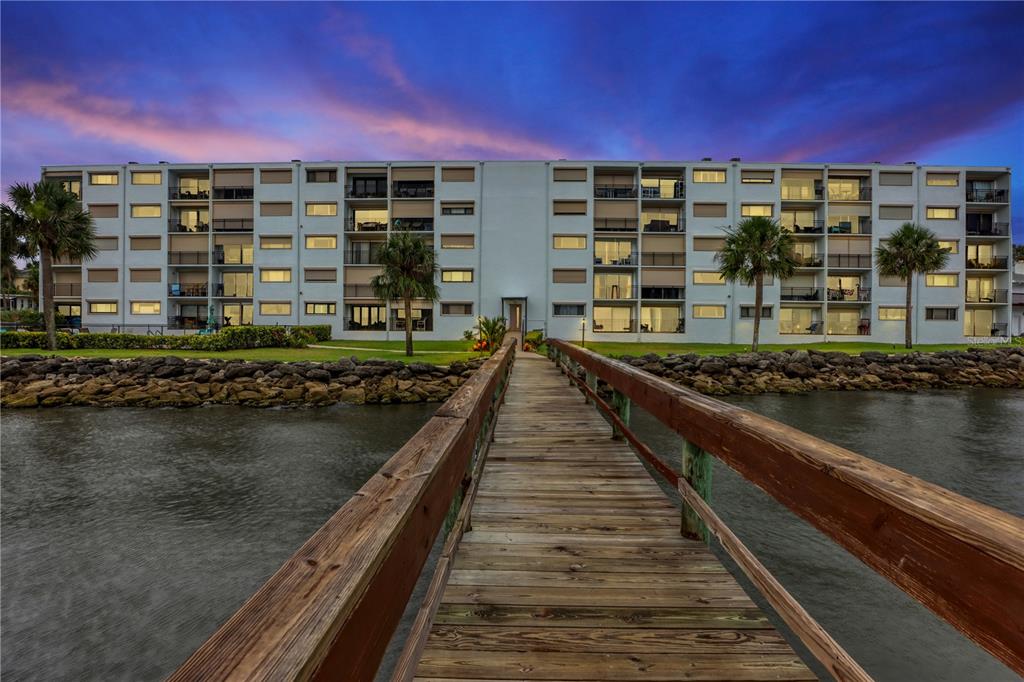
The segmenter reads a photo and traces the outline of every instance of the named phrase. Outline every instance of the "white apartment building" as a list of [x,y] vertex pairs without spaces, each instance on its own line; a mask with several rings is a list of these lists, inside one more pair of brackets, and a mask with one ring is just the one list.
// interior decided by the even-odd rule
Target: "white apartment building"
[[375,300],[369,280],[378,272],[377,251],[391,230],[409,229],[433,243],[440,267],[440,301],[417,304],[411,323],[421,339],[458,339],[481,315],[506,317],[513,329],[539,329],[561,338],[631,341],[747,343],[751,338],[754,289],[720,280],[715,259],[727,228],[747,216],[771,216],[793,231],[800,266],[792,278],[766,284],[761,341],[779,343],[862,340],[897,343],[903,341],[905,284],[877,274],[873,250],[904,222],[915,221],[932,229],[952,254],[947,268],[915,280],[914,334],[918,343],[948,343],[1005,338],[1011,314],[1010,168],[864,164],[747,163],[706,159],[699,162],[567,161],[312,162],[47,166],[41,172],[75,191],[96,220],[100,251],[86,263],[60,263],[54,267],[58,311],[90,330],[164,328],[187,331],[213,324],[330,324],[337,339],[400,339],[405,322],[400,306]]

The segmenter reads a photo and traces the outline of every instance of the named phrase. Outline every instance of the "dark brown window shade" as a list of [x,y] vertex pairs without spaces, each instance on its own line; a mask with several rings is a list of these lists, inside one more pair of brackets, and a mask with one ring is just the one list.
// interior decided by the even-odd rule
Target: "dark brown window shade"
[[587,211],[587,201],[559,201],[557,200],[553,202],[553,213],[556,215],[586,215]]
[[904,172],[879,172],[879,185],[884,186],[912,186],[913,182],[913,174]]
[[713,237],[693,237],[693,247],[694,251],[721,251],[725,246],[725,238]]
[[434,168],[392,168],[391,177],[392,181],[434,181]]
[[129,237],[130,241],[130,249],[135,251],[144,250],[160,250],[161,246],[161,238],[158,236],[147,236],[143,237]]
[[260,216],[271,217],[286,217],[292,215],[292,202],[260,202]]
[[913,216],[913,206],[879,205],[879,219],[896,220],[912,220]]
[[116,204],[89,204],[88,209],[93,218],[119,218],[119,206]]
[[109,237],[96,237],[94,241],[95,246],[98,251],[116,251],[118,248],[118,237],[114,236]]
[[261,169],[260,174],[260,180],[262,184],[290,184],[292,181],[292,169]]
[[214,170],[213,177],[213,183],[214,187],[249,187],[253,186],[254,173],[252,169],[235,169],[229,170]]
[[468,316],[473,314],[473,305],[470,301],[465,303],[441,303],[441,314],[445,315]]
[[555,168],[553,171],[553,180],[556,182],[585,182],[587,179],[587,168]]
[[475,168],[471,167],[450,167],[446,168],[442,168],[441,175],[442,182],[474,182],[475,178]]
[[774,182],[774,171],[770,170],[742,170],[741,175],[741,182],[746,183],[758,183],[769,184]]
[[161,270],[157,268],[148,268],[146,269],[130,269],[130,282],[161,282]]
[[693,213],[694,217],[726,217],[727,213],[727,205],[723,203],[695,203],[693,206]]
[[87,271],[87,282],[96,282],[107,283],[118,282],[118,269],[105,269],[89,268]]
[[587,272],[585,269],[552,269],[552,283],[574,283],[585,284]]
[[304,281],[309,282],[337,282],[337,272],[335,268],[306,268],[304,271]]
[[456,248],[471,249],[475,247],[475,236],[472,234],[443,234],[441,237],[441,248]]

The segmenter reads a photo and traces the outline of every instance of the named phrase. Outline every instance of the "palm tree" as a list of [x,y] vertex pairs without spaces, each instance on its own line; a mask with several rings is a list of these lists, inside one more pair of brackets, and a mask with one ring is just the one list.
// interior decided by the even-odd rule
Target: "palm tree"
[[413,356],[412,323],[412,299],[425,299],[432,302],[440,298],[436,281],[438,269],[432,247],[427,245],[427,241],[404,230],[392,234],[379,252],[379,258],[382,269],[381,273],[372,278],[371,283],[375,296],[379,299],[389,301],[401,300],[404,306],[405,326],[405,355]]
[[758,348],[765,276],[783,279],[792,275],[796,265],[790,233],[776,221],[767,217],[758,216],[744,219],[734,228],[726,229],[725,247],[716,255],[720,273],[729,282],[738,281],[745,285],[755,287],[755,297],[752,350],[756,352]]
[[876,249],[875,258],[880,276],[900,277],[906,283],[905,348],[912,348],[912,282],[914,273],[925,273],[943,269],[949,260],[949,250],[941,248],[932,230],[908,221],[890,235],[886,241]]
[[18,260],[26,257],[24,239],[17,233],[15,222],[3,219],[0,228],[2,228],[2,235],[0,235],[0,280],[5,289],[13,287],[13,282],[19,271]]
[[95,229],[91,215],[82,209],[76,195],[65,190],[60,184],[44,180],[33,185],[17,183],[8,189],[10,204],[0,206],[0,219],[3,223],[3,235],[14,234],[21,238],[28,254],[38,253],[42,283],[42,302],[48,349],[56,349],[53,263],[55,259],[64,258],[87,259],[96,255]]

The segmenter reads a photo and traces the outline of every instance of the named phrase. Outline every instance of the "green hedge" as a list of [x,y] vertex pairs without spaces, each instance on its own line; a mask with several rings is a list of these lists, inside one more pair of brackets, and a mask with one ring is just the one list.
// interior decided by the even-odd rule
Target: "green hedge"
[[[282,347],[304,347],[310,343],[330,339],[332,328],[328,325],[290,327],[246,326],[226,327],[215,333],[206,335],[148,335],[101,333],[69,334],[62,331],[57,334],[58,349],[146,349],[223,351],[240,349]],[[45,332],[7,332],[0,335],[0,346],[7,348],[46,348],[46,336]]]

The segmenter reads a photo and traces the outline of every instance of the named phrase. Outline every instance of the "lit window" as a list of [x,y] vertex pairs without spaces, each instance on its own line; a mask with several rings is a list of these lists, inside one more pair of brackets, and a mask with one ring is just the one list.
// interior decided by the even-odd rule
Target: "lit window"
[[468,283],[473,282],[473,270],[442,270],[441,282],[462,283]]
[[958,209],[955,207],[928,207],[926,210],[926,216],[928,219],[943,220],[956,220],[958,217]]
[[906,307],[880,307],[878,311],[878,319],[881,321],[906,321]]
[[286,283],[291,282],[291,269],[260,269],[260,281],[263,283]]
[[89,301],[89,310],[90,314],[117,314],[118,310],[118,303],[113,301],[105,302],[99,302]]
[[473,313],[473,304],[468,302],[466,303],[441,303],[441,314],[449,316],[471,316]]
[[115,173],[90,173],[89,175],[90,185],[119,185],[119,176]]
[[952,187],[958,186],[959,182],[959,173],[927,173],[926,178],[926,184],[929,186]]
[[744,204],[741,208],[741,216],[746,217],[773,217],[773,204]]
[[696,285],[721,285],[725,283],[721,273],[716,271],[697,271],[693,273],[693,283]]
[[337,248],[337,237],[329,235],[310,235],[305,237],[305,249],[333,249]]
[[585,304],[568,303],[553,303],[553,316],[576,317],[583,317],[585,314]]
[[330,302],[305,302],[305,311],[307,315],[332,315],[336,314],[336,303]]
[[260,315],[269,316],[285,316],[291,314],[291,302],[260,302]]
[[957,287],[959,282],[959,278],[958,274],[927,273],[926,276],[926,286],[931,287]]
[[726,307],[723,305],[693,305],[693,318],[698,319],[724,319],[726,315]]
[[260,248],[265,250],[268,249],[292,249],[292,236],[260,236]]
[[726,183],[726,170],[698,170],[696,168],[693,172],[693,183]]
[[307,203],[305,214],[307,216],[337,216],[337,203]]
[[161,303],[157,301],[131,301],[131,314],[136,315],[159,315],[161,311]]
[[133,185],[160,185],[162,182],[162,173],[158,171],[154,172],[133,171],[131,177]]
[[952,254],[956,254],[960,252],[958,248],[959,242],[955,240],[939,240],[938,243],[940,248],[944,249],[948,251]]
[[161,215],[161,207],[158,203],[154,205],[131,205],[131,218],[159,218]]
[[586,249],[587,239],[585,235],[553,235],[553,249]]

